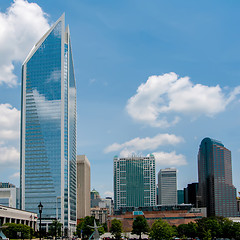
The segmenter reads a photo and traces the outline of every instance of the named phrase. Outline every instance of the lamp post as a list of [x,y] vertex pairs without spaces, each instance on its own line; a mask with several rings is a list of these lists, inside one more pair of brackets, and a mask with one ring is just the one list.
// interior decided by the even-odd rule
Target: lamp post
[[42,235],[41,226],[41,217],[43,205],[42,206],[41,201],[38,206],[39,209],[40,219],[39,229],[40,233],[40,240],[41,240]]

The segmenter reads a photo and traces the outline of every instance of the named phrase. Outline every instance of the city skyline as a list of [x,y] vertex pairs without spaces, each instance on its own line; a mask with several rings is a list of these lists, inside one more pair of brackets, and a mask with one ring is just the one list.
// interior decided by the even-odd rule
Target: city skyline
[[0,40],[1,44],[0,51],[0,151],[1,155],[0,166],[1,181],[13,183],[19,187],[20,145],[20,125],[21,65],[31,48],[60,16],[65,12],[67,21],[71,27],[71,38],[74,51],[74,64],[76,76],[78,113],[77,154],[85,154],[91,163],[92,177],[91,176],[92,187],[98,190],[101,196],[113,196],[113,156],[146,155],[154,152],[156,159],[156,171],[168,167],[176,167],[178,171],[178,189],[182,189],[189,183],[197,181],[197,153],[201,139],[208,137],[221,140],[232,153],[233,173],[233,184],[240,190],[240,180],[238,175],[240,152],[239,144],[240,138],[237,130],[240,124],[239,101],[239,85],[240,71],[238,67],[240,62],[239,34],[237,24],[240,19],[237,13],[240,3],[223,3],[218,1],[195,3],[188,1],[180,4],[177,0],[171,4],[164,1],[132,1],[110,2],[106,0],[101,2],[69,1],[27,1],[20,0],[12,1],[3,0],[0,4]]

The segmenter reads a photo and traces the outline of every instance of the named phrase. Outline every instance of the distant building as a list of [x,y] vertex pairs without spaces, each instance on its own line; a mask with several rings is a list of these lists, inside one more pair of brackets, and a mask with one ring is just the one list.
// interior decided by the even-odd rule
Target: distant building
[[108,210],[107,208],[93,207],[95,208],[91,208],[91,216],[94,216],[95,218],[95,219],[99,220],[99,223],[102,224],[107,222],[108,214]]
[[207,216],[214,216],[233,217],[238,216],[237,209],[236,193],[236,189],[232,183],[232,170],[231,155],[231,151],[224,147],[224,145],[219,141],[208,138],[204,138],[201,143],[199,148],[198,157],[198,167],[199,189],[199,193],[200,207],[207,207]]
[[198,183],[192,183],[187,185],[187,188],[184,188],[184,197],[185,197],[184,199],[185,203],[190,204],[191,204],[195,207],[198,207]]
[[85,155],[78,155],[77,158],[77,219],[83,218],[87,216],[90,216],[90,168],[90,163],[88,159]]
[[4,183],[0,182],[0,205],[2,205],[13,208],[20,209],[20,193],[19,188],[16,188],[15,185],[8,183]]
[[156,206],[156,191],[155,168],[155,159],[152,154],[148,157],[138,157],[134,156],[127,158],[118,158],[116,155],[114,158],[114,211],[122,207],[133,207]]
[[161,205],[176,205],[177,203],[177,169],[173,168],[167,168],[165,169],[161,169],[158,174],[158,204]]
[[91,208],[98,207],[99,205],[99,203],[101,200],[99,192],[94,189],[93,189],[90,194],[92,195],[90,195],[91,197]]
[[177,190],[177,194],[178,204],[182,204],[185,203],[184,200],[184,190]]

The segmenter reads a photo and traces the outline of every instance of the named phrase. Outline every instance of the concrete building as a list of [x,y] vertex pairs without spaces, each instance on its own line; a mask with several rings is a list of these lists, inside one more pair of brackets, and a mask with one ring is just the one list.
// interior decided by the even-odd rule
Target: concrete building
[[95,208],[91,208],[91,216],[94,216],[95,218],[95,219],[99,220],[99,223],[102,224],[107,222],[108,216],[109,215],[108,208],[104,208],[96,207]]
[[22,66],[21,138],[20,143],[21,148],[20,161],[21,165],[20,180],[21,208],[32,212],[38,213],[38,205],[41,200],[43,207],[42,218],[50,222],[57,219],[63,224],[64,231],[64,235],[71,235],[75,231],[76,223],[76,91],[70,35],[69,27],[65,27],[65,16],[63,14],[33,47]]
[[88,159],[85,155],[78,155],[77,158],[77,219],[83,218],[87,216],[90,216],[90,163]]
[[224,147],[224,145],[219,141],[208,138],[204,138],[201,143],[199,148],[198,157],[198,167],[199,189],[199,203],[200,207],[207,207],[207,216],[213,216],[234,217],[238,216],[237,208],[236,193],[236,189],[232,183],[232,170],[231,155],[231,151]]
[[37,230],[37,214],[32,212],[25,211],[13,208],[0,205],[0,219],[2,224],[8,223],[12,223],[23,224],[27,225],[31,227],[35,230]]
[[158,174],[158,204],[161,205],[176,205],[177,203],[177,170],[174,168],[168,168],[164,169],[160,169],[159,173]]
[[16,188],[13,184],[5,183],[0,183],[0,205],[3,205],[8,207],[20,209],[20,195],[19,188]]
[[155,159],[152,154],[148,157],[138,157],[134,156],[127,158],[118,158],[116,155],[114,158],[114,210],[117,210],[122,207],[133,207],[156,206],[156,191],[155,168]]

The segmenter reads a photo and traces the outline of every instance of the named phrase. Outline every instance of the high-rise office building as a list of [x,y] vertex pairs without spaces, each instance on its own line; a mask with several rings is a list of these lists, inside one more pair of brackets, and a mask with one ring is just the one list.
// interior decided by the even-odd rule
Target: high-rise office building
[[178,203],[177,198],[177,170],[174,168],[167,168],[165,169],[160,169],[159,173],[158,174],[158,204],[161,205],[175,205]]
[[65,17],[63,14],[59,19],[39,41],[30,52],[23,64],[22,69],[22,99],[21,122],[21,174],[20,178],[21,196],[21,208],[29,211],[38,213],[38,205],[40,201],[43,205],[42,218],[42,228],[54,219],[58,219],[63,224],[64,230],[64,234],[71,234],[76,224],[76,90],[69,27],[65,27]]
[[86,155],[77,155],[77,219],[83,218],[90,215],[91,214],[90,209],[90,163]]
[[137,157],[133,156],[128,158],[118,158],[116,155],[114,158],[114,205],[115,211],[122,207],[133,207],[156,206],[156,191],[155,168],[155,159],[152,154],[148,157]]
[[224,145],[219,141],[208,138],[204,138],[201,143],[198,154],[198,167],[199,189],[199,193],[200,207],[207,207],[207,216],[215,216],[232,217],[237,216],[236,189],[232,183],[232,172],[231,155],[231,151],[224,147]]

